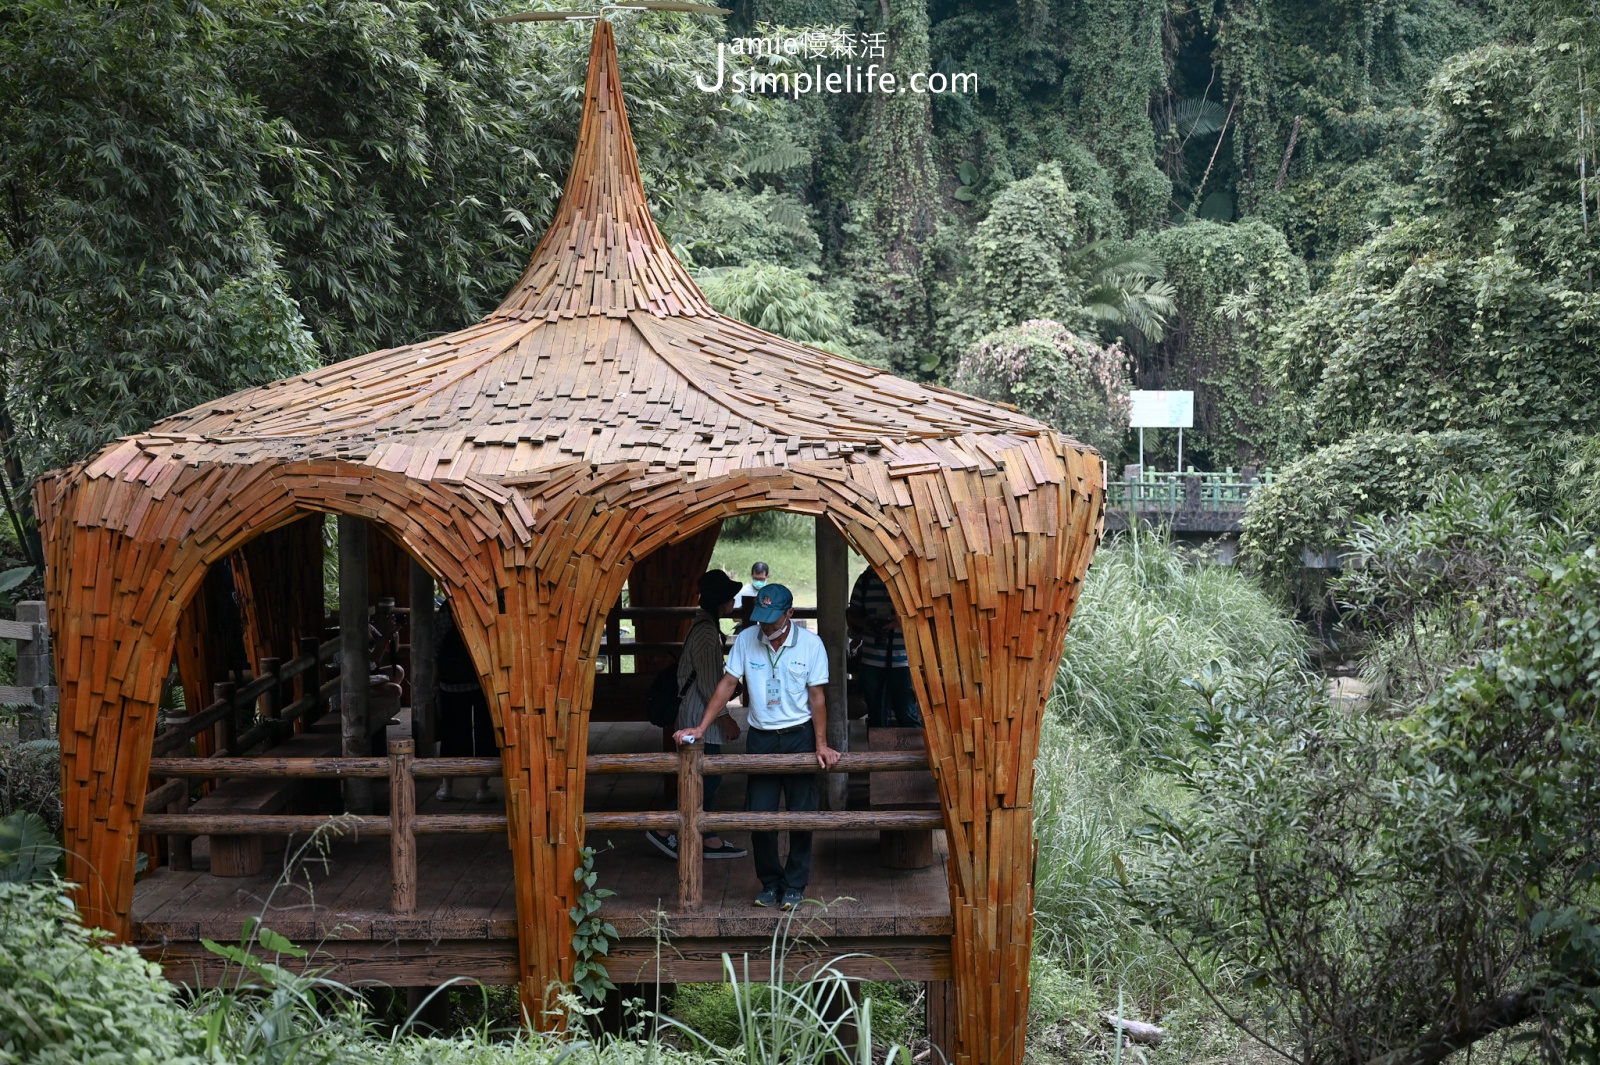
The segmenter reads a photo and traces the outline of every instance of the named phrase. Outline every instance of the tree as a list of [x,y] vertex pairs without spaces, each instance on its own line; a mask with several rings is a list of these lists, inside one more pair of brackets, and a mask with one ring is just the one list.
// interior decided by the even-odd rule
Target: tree
[[934,161],[932,156],[933,116],[928,95],[903,91],[913,74],[926,73],[929,68],[927,0],[879,0],[883,29],[892,48],[889,64],[903,85],[899,93],[874,93],[868,102],[865,133],[860,148],[861,170],[855,222],[852,275],[859,287],[862,320],[889,340],[887,355],[892,365],[913,373],[933,369],[930,358],[932,316],[922,250],[936,226]]
[[1104,347],[1074,334],[1058,322],[1033,320],[986,335],[962,355],[951,376],[952,387],[987,399],[1016,405],[1027,413],[1098,449],[1104,455],[1117,453],[1125,437],[1129,403],[1129,378],[1126,353],[1117,343]]
[[1160,342],[1138,347],[1137,380],[1141,389],[1193,389],[1196,393],[1195,429],[1190,447],[1198,460],[1220,466],[1264,461],[1275,449],[1283,430],[1273,418],[1277,387],[1262,358],[1266,335],[1307,297],[1306,265],[1290,250],[1282,234],[1264,222],[1253,220],[1232,224],[1197,221],[1159,231],[1148,239],[1150,255],[1163,264],[1175,309]]
[[[560,191],[581,107],[587,28],[489,25],[500,0],[359,0],[201,5],[184,0],[156,0],[132,7],[79,0],[21,0],[0,13],[0,358],[4,368],[8,476],[14,484],[46,467],[78,460],[106,441],[206,399],[333,361],[460,327],[488,310],[512,284]],[[698,92],[682,72],[703,60],[713,33],[702,18],[652,14],[618,18],[622,70],[645,181],[657,203],[672,211],[710,183],[725,184],[767,101]]]
[[839,301],[798,271],[783,266],[756,264],[703,273],[697,278],[706,297],[718,311],[766,331],[797,342],[826,348],[839,354],[850,355],[846,340],[849,324],[837,311]]
[[1270,358],[1288,389],[1303,398],[1296,418],[1312,444],[1328,443],[1367,429],[1438,431],[1494,426],[1512,442],[1526,444],[1565,432],[1592,433],[1600,428],[1600,352],[1594,324],[1600,314],[1600,293],[1591,281],[1600,262],[1600,235],[1585,224],[1585,205],[1567,132],[1579,125],[1573,94],[1550,94],[1551,51],[1538,46],[1491,45],[1452,59],[1442,67],[1428,94],[1432,119],[1425,202],[1341,261],[1327,285],[1283,325]]
[[1082,332],[1102,332],[1114,337],[1120,329],[1159,333],[1171,308],[1170,291],[1161,281],[1161,265],[1139,246],[1106,238],[1115,213],[1093,193],[1070,189],[1059,163],[1041,164],[1032,176],[1011,183],[998,195],[972,238],[970,262],[951,292],[944,325],[957,352],[967,349],[984,334],[1032,319],[1048,319]]

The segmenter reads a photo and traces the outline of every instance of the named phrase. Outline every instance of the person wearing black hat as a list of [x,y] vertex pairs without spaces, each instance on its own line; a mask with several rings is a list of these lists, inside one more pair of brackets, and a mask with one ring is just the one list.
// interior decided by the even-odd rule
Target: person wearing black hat
[[[699,583],[699,607],[685,639],[677,668],[677,687],[681,694],[675,728],[683,729],[697,725],[723,674],[723,639],[719,619],[732,615],[740,584],[722,570],[710,570],[701,576]],[[716,740],[704,743],[706,754],[720,754],[722,742],[737,739],[740,728],[724,707],[712,733]],[[712,834],[704,838],[703,854],[706,859],[743,858],[747,851]],[[676,860],[678,854],[677,833],[649,830],[645,837],[659,850]],[[723,778],[717,775],[704,777],[703,808],[710,811]],[[676,809],[676,794],[673,790],[671,798],[672,808]]]
[[[784,585],[768,584],[760,591],[750,617],[755,623],[736,637],[723,674],[697,723],[674,733],[678,743],[700,742],[743,680],[750,712],[747,752],[753,754],[814,753],[821,770],[831,769],[841,756],[826,743],[827,716],[825,690],[829,678],[827,650],[818,636],[793,622],[793,594]],[[791,831],[788,861],[780,864],[776,831],[751,832],[757,876],[763,884],[754,904],[791,910],[802,902],[810,871],[811,832]],[[752,774],[748,780],[746,808],[751,811],[774,812],[782,795],[790,812],[818,809],[818,785],[814,774]]]

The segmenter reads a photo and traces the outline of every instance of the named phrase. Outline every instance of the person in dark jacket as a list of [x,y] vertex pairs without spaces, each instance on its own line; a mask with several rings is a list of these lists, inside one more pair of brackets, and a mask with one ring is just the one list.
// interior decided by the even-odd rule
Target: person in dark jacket
[[[477,670],[451,612],[447,609],[440,611],[440,630],[436,640],[436,660],[439,757],[492,757],[498,754],[492,719]],[[485,778],[461,778],[477,784],[474,796],[475,802],[488,803],[494,798]],[[436,797],[441,801],[453,800],[451,778],[444,778],[439,785]]]

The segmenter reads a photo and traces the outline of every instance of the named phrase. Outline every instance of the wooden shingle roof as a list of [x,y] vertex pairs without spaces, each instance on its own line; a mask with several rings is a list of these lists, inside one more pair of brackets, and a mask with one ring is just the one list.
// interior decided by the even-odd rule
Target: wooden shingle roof
[[650,216],[626,115],[611,25],[602,19],[595,29],[578,147],[557,214],[519,281],[495,312],[466,329],[423,342],[374,353],[216,400],[165,420],[92,460],[89,475],[127,475],[132,464],[286,462],[331,459],[357,462],[423,479],[520,476],[576,461],[644,463],[650,471],[695,477],[887,450],[889,460],[966,467],[1048,428],[1008,407],[897,378],[887,372],[775,336],[715,313],[672,252]]

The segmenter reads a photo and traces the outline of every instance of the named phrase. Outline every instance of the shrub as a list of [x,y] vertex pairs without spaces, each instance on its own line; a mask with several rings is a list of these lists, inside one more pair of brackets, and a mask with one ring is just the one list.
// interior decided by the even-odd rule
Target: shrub
[[0,817],[23,811],[38,814],[54,832],[62,828],[62,810],[60,788],[59,744],[54,740],[36,740],[13,744],[0,743]]
[[175,988],[132,948],[104,943],[102,933],[86,930],[58,883],[29,885],[0,883],[0,1060],[53,1065],[133,1065],[200,1062],[196,1032],[175,1000]]
[[1542,520],[1522,506],[1509,484],[1499,478],[1473,479],[1447,474],[1420,512],[1399,517],[1362,520],[1352,530],[1346,572],[1332,583],[1331,592],[1350,613],[1346,618],[1373,639],[1364,654],[1363,671],[1373,701],[1413,705],[1472,657],[1498,645],[1505,621],[1523,615],[1529,586],[1521,575],[1528,567],[1564,556],[1572,547],[1572,532],[1562,523]]
[[1302,547],[1324,548],[1345,544],[1352,524],[1359,518],[1398,514],[1418,509],[1443,477],[1452,473],[1486,473],[1511,461],[1509,449],[1495,436],[1483,432],[1461,431],[1408,433],[1374,429],[1313,452],[1287,466],[1274,480],[1254,493],[1244,515],[1241,551],[1270,582],[1287,588],[1300,567]]
[[1103,347],[1076,335],[1055,321],[1033,320],[987,335],[960,357],[950,383],[954,388],[988,399],[1010,404],[1098,449],[1104,455],[1114,455],[1123,443],[1129,406],[1128,391],[1131,385],[1125,353],[1119,344]]
[[1429,1065],[1496,1032],[1529,1022],[1543,1058],[1593,1060],[1600,964],[1596,879],[1600,877],[1600,779],[1592,772],[1600,747],[1600,563],[1593,549],[1533,573],[1527,617],[1508,622],[1502,649],[1459,673],[1437,694],[1401,722],[1333,707],[1305,680],[1281,672],[1213,673],[1197,686],[1203,701],[1193,728],[1199,742],[1178,765],[1193,803],[1162,820],[1129,881],[1129,896],[1189,961],[1203,959],[1243,977],[1249,1001],[1233,1016],[1245,1029],[1299,1065],[1381,1061],[1389,1065]]

